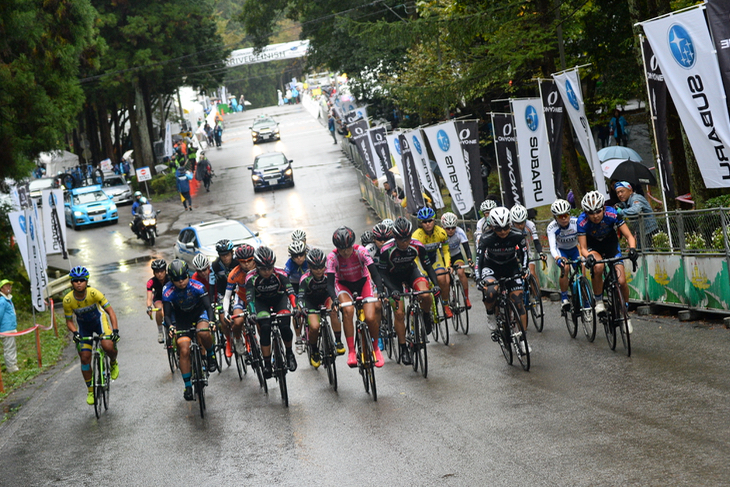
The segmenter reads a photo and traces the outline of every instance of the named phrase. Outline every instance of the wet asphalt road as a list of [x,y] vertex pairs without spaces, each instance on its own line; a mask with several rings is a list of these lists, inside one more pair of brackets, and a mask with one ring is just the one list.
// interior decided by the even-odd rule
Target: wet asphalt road
[[[377,372],[378,402],[365,393],[359,375],[338,359],[339,391],[331,391],[324,370],[314,370],[299,355],[299,370],[289,376],[290,408],[283,408],[275,381],[269,380],[269,396],[263,394],[251,373],[240,382],[234,367],[212,376],[206,393],[207,416],[201,420],[197,404],[183,401],[180,373],[171,374],[161,346],[156,343],[156,329],[144,312],[144,283],[150,274],[149,261],[119,265],[119,261],[158,256],[170,259],[175,235],[186,224],[221,216],[243,220],[277,251],[282,266],[291,230],[305,228],[309,244],[329,251],[331,231],[345,223],[360,233],[376,221],[360,201],[355,175],[325,129],[299,106],[266,109],[282,123],[282,142],[252,146],[247,129],[253,116],[265,111],[250,111],[227,118],[223,148],[207,152],[217,174],[210,192],[194,197],[195,211],[184,213],[178,202],[160,203],[162,234],[153,250],[133,239],[125,223],[70,233],[69,247],[79,249],[71,262],[92,267],[92,284],[105,292],[120,317],[120,378],[112,384],[110,408],[98,421],[85,401],[85,389],[73,352],[45,379],[29,387],[30,397],[14,418],[0,426],[0,484],[43,485],[220,485],[224,482],[285,485],[534,485],[725,485],[730,482],[728,408],[730,335],[724,328],[697,327],[666,318],[634,316],[633,357],[609,350],[601,329],[592,344],[579,332],[578,339],[570,339],[555,304],[544,299],[547,315],[544,333],[529,332],[533,353],[530,373],[506,364],[497,345],[490,341],[481,305],[472,309],[470,335],[452,334],[451,345],[429,344],[429,379],[389,360]],[[247,168],[256,152],[282,149],[294,162],[296,187],[253,195]]]

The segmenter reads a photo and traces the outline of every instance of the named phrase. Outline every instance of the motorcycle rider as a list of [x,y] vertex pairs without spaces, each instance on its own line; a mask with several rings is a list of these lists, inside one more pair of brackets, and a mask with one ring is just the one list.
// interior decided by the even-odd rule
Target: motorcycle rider
[[136,191],[133,196],[134,197],[134,201],[131,208],[131,212],[133,217],[133,221],[131,227],[132,230],[136,235],[139,240],[141,236],[138,229],[139,223],[142,220],[141,215],[141,207],[143,203],[140,200],[145,199],[140,191]]

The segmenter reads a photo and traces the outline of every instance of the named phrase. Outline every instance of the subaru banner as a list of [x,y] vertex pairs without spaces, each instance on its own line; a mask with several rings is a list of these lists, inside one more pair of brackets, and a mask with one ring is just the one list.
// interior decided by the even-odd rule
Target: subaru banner
[[432,171],[430,164],[426,146],[419,129],[415,129],[406,133],[410,144],[411,151],[422,188],[426,190],[432,198],[435,208],[443,208],[444,204],[442,196],[435,177]]
[[470,186],[468,169],[465,162],[458,134],[454,122],[447,122],[442,124],[423,128],[423,132],[428,140],[441,173],[452,198],[452,205],[462,217],[474,207],[474,203]]

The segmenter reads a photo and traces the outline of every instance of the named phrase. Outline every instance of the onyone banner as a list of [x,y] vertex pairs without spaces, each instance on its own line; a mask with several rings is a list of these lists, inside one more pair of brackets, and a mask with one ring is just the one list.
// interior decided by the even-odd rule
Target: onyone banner
[[683,124],[705,184],[706,188],[717,188],[730,187],[730,124],[719,66],[702,7],[642,23],[642,27],[651,46]]
[[349,124],[356,121],[361,119],[368,120],[367,110],[367,106],[362,106],[348,112],[344,117],[345,123]]
[[509,208],[518,203],[523,205],[524,199],[522,193],[522,185],[519,170],[516,149],[516,140],[514,132],[513,118],[511,114],[500,114],[492,113],[492,122],[494,133],[494,142],[500,180],[500,186],[502,202],[504,206]]
[[248,48],[232,51],[226,63],[230,67],[242,65],[260,63],[279,60],[291,59],[306,56],[309,46],[309,40],[302,40],[285,43],[274,44],[266,46],[258,53],[254,52],[254,48]]
[[482,168],[479,143],[478,122],[475,120],[467,121],[455,121],[454,123],[458,134],[464,160],[469,170],[470,182],[475,209],[479,207],[484,199],[484,190],[482,182]]
[[542,100],[543,109],[552,162],[552,168],[555,188],[557,193],[563,194],[562,169],[562,151],[564,116],[564,106],[561,96],[553,79],[547,80],[539,80],[539,88]]
[[400,154],[402,162],[402,167],[405,172],[401,174],[404,184],[404,190],[406,197],[407,211],[413,215],[421,208],[425,206],[425,204],[412,152],[408,138],[405,134],[401,133],[394,141],[396,153]]
[[385,176],[392,190],[396,188],[395,178],[390,170],[392,166],[391,161],[389,147],[386,137],[386,129],[381,126],[370,128],[369,133],[371,144],[376,155],[376,164],[379,164],[383,175]]
[[443,208],[444,204],[442,196],[434,175],[431,169],[427,152],[426,146],[421,135],[420,130],[416,129],[406,133],[410,146],[411,151],[422,188],[426,190],[432,198],[435,208]]
[[468,169],[463,154],[459,137],[454,122],[449,122],[438,125],[422,128],[423,132],[428,140],[437,163],[452,198],[452,203],[460,215],[464,215],[472,209],[474,205],[469,179]]
[[364,164],[364,168],[370,177],[378,177],[380,176],[374,160],[375,155],[371,147],[368,132],[369,128],[367,120],[359,120],[348,125],[348,128],[352,135],[352,139],[356,146]]
[[552,203],[556,198],[552,170],[552,165],[542,103],[540,98],[510,99],[513,112],[516,134],[519,165],[523,188],[524,206],[529,209]]
[[577,68],[572,70],[552,75],[562,98],[575,132],[593,175],[596,190],[605,195],[608,195],[600,161],[598,157],[594,139],[586,115]]
[[59,189],[52,189],[50,190],[42,190],[42,194],[41,198],[44,203],[42,207],[42,217],[45,240],[45,246],[47,254],[56,254],[61,253],[64,259],[68,258],[65,245],[66,239],[66,233],[65,218],[63,214],[64,203],[63,198],[63,190]]

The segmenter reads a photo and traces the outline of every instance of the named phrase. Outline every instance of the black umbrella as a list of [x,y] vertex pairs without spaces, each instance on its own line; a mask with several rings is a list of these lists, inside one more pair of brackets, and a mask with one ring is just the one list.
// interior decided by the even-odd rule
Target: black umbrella
[[628,160],[618,163],[609,174],[606,174],[607,171],[606,162],[603,166],[605,175],[611,179],[617,181],[626,181],[632,184],[632,186],[645,185],[643,184],[656,186],[657,182],[655,177],[649,168],[641,163]]

